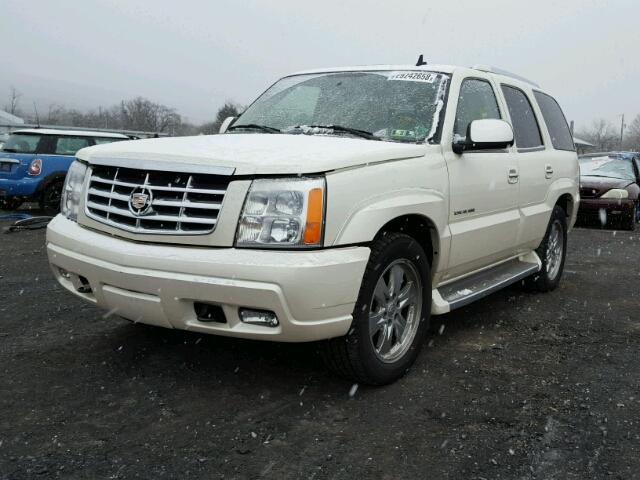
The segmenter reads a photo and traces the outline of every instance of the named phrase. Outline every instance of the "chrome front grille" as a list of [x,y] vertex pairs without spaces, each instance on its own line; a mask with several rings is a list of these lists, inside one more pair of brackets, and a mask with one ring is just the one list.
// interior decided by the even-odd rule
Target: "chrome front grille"
[[230,180],[230,176],[201,173],[187,173],[97,165],[93,166],[86,196],[86,214],[91,218],[105,224],[135,233],[192,235],[209,233],[214,230]]

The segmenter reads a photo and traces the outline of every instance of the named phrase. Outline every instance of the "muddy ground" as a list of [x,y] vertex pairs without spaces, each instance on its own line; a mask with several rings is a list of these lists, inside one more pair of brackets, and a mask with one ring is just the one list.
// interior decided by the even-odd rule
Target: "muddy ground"
[[43,230],[0,235],[0,479],[64,478],[308,478],[543,479],[640,478],[640,234],[580,229],[571,234],[565,276],[560,289],[550,294],[527,294],[514,286],[455,313],[433,318],[432,335],[413,369],[397,384],[381,388],[357,387],[326,372],[311,345],[286,345],[236,340],[130,324],[73,298],[55,284],[46,264]]

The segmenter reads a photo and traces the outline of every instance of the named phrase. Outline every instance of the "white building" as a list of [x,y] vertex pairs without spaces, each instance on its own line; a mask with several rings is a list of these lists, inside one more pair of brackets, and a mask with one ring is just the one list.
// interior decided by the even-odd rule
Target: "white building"
[[17,126],[22,125],[25,123],[23,119],[0,109],[0,143],[5,141],[12,126]]

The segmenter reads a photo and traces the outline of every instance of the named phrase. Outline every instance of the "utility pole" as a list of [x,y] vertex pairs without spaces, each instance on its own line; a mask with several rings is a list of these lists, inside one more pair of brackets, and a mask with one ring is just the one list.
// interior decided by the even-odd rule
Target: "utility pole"
[[621,114],[621,119],[620,138],[620,150],[622,150],[623,146],[623,138],[625,125],[624,122],[624,114],[625,113]]

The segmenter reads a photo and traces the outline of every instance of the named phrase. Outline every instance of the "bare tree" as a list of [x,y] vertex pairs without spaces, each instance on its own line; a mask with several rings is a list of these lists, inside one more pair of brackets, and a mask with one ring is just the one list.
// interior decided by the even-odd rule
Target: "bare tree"
[[161,133],[173,133],[175,129],[181,122],[181,117],[176,113],[174,109],[155,103],[141,97],[138,97],[131,100],[121,102],[121,114],[124,128],[128,129],[137,130],[153,131]]
[[237,104],[229,100],[227,100],[223,106],[219,108],[214,121],[203,124],[200,128],[200,132],[206,134],[218,134],[220,127],[226,118],[231,116],[236,117],[239,115],[239,111],[243,108]]
[[577,136],[586,140],[593,144],[598,151],[606,151],[616,149],[619,143],[619,135],[611,122],[604,119],[594,120],[591,128],[589,129],[578,132]]
[[640,151],[640,115],[639,113],[629,125],[626,133],[625,138],[624,145],[625,149],[636,151]]
[[9,90],[10,91],[9,96],[9,103],[6,104],[4,108],[7,112],[13,115],[17,115],[19,111],[19,102],[22,95],[14,86],[11,86]]

